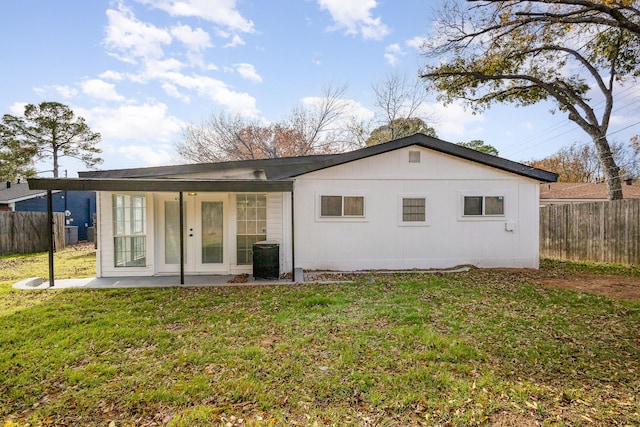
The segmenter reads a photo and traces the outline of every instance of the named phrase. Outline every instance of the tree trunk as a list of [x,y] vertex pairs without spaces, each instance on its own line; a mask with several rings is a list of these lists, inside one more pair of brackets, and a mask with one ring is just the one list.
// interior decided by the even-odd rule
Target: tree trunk
[[593,141],[596,147],[600,163],[604,173],[608,189],[608,196],[609,200],[618,200],[623,199],[620,171],[614,160],[606,135],[592,134]]
[[58,167],[59,169],[58,162],[58,158],[57,149],[54,148],[53,151],[53,176],[54,178],[58,178]]

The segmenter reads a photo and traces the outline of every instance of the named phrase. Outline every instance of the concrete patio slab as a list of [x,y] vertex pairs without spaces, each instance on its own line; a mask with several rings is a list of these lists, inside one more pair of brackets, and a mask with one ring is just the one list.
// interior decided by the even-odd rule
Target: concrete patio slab
[[54,282],[54,287],[50,287],[48,281],[41,282],[40,284],[33,286],[37,282],[36,278],[23,280],[14,284],[13,288],[24,290],[63,289],[75,288],[94,289],[144,288],[186,287],[226,286],[249,285],[289,285],[293,283],[290,279],[274,280],[265,280],[248,277],[246,282],[232,282],[232,280],[238,276],[232,275],[197,275],[193,276],[185,276],[185,285],[180,284],[180,276],[127,277],[105,278],[56,279]]

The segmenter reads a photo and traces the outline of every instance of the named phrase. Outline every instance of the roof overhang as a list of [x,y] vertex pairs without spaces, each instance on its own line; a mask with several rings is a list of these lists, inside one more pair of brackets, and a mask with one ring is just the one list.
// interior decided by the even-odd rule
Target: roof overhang
[[28,182],[30,189],[47,190],[104,191],[130,191],[163,192],[199,191],[204,192],[289,192],[293,191],[293,180],[211,180],[201,179],[197,180],[189,179],[160,178],[156,179],[99,178],[30,178]]

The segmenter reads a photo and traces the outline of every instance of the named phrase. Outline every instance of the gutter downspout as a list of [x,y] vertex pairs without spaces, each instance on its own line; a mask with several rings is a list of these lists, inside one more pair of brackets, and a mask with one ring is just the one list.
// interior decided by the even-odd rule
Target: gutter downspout
[[179,194],[179,229],[180,243],[179,247],[180,253],[180,284],[184,285],[185,281],[184,276],[184,224],[183,199],[183,193],[182,190]]
[[54,226],[53,211],[52,194],[52,190],[47,190],[47,210],[48,238],[49,254],[48,252],[49,274],[49,286],[54,288],[54,252],[55,248],[54,241],[54,233],[55,231]]

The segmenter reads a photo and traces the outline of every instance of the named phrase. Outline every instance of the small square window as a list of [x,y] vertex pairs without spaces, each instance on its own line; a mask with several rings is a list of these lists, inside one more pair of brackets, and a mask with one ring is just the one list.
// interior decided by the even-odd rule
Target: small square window
[[402,222],[424,222],[426,219],[426,204],[424,198],[403,198],[402,215]]

